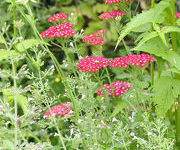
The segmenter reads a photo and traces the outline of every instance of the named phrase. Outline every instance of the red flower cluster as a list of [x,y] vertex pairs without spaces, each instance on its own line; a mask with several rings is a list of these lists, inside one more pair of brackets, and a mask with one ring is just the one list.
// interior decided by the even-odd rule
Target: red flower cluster
[[114,10],[110,12],[108,12],[102,13],[102,14],[98,16],[100,18],[106,20],[111,19],[115,19],[113,18],[117,17],[121,15],[125,15],[122,11]]
[[58,22],[59,20],[63,20],[69,17],[63,13],[57,13],[55,14],[48,19],[48,22],[53,22],[54,21]]
[[101,56],[96,56],[98,57],[87,57],[80,60],[77,67],[78,70],[82,70],[82,72],[84,72],[88,71],[89,73],[94,72],[98,72],[100,68],[104,68],[107,67],[107,63],[108,64],[110,60],[108,60],[108,59]]
[[175,21],[179,16],[180,18],[180,13],[175,13]]
[[122,68],[121,67],[127,68],[128,65],[135,66],[139,66],[143,67],[149,62],[154,62],[155,58],[147,54],[142,54],[138,55],[130,54],[130,55],[123,57],[118,57],[113,60],[109,62],[109,67],[113,68],[116,67]]
[[100,37],[100,36],[105,33],[107,32],[104,30],[98,30],[100,31],[96,31],[95,33],[85,36],[82,40],[82,41],[87,43],[91,45],[102,45],[104,40],[105,39]]
[[[123,0],[106,0],[105,3],[106,4],[118,3],[122,1]],[[131,0],[125,0],[123,1],[129,2]]]
[[[126,94],[124,93],[130,89],[130,83],[122,81],[117,81],[112,83],[112,87],[111,89],[111,85],[107,84],[104,84],[103,87],[104,89],[108,90],[108,92],[112,93],[107,96],[111,97],[113,94],[114,91],[114,95],[117,97],[121,96],[122,94]],[[102,89],[100,89],[97,91],[97,95],[99,96],[104,94],[103,93]],[[113,87],[113,92],[112,90]]]
[[[68,114],[68,112],[72,110],[71,107],[71,103],[69,102],[63,102],[63,106],[59,104],[54,106],[50,108],[52,112],[55,116],[56,117],[59,115],[63,116],[67,114]],[[49,109],[47,109],[44,115],[44,117],[52,116],[51,115],[51,113]]]
[[73,36],[76,32],[74,31],[72,27],[74,25],[67,22],[66,22],[64,23],[63,23],[59,25],[53,26],[41,33],[42,38],[47,38],[45,37],[51,38],[58,37],[58,38],[62,37],[66,37],[65,38]]

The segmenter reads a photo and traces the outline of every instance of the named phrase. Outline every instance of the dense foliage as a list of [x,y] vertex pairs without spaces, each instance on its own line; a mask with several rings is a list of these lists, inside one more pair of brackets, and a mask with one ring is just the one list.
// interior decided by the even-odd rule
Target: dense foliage
[[157,4],[152,0],[150,4],[145,5],[144,1],[134,0],[107,0],[103,1],[87,0],[55,0],[51,1],[21,0],[1,0],[0,5],[0,12],[1,16],[0,27],[0,149],[9,150],[31,149],[36,150],[49,150],[53,149],[76,150],[81,149],[86,150],[137,150],[152,149],[171,150],[180,148],[180,31],[180,13],[175,12],[176,0],[163,0]]

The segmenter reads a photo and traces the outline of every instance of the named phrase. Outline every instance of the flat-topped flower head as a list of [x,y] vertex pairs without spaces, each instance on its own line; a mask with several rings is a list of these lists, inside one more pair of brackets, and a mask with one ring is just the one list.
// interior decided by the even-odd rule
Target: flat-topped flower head
[[105,0],[105,4],[109,4],[118,3],[123,1],[130,2],[130,0]]
[[111,19],[115,19],[113,18],[118,17],[124,15],[126,15],[121,11],[117,10],[113,10],[113,11],[103,13],[100,15],[98,17],[105,20]]
[[91,45],[102,45],[104,41],[104,38],[100,37],[105,33],[107,32],[104,30],[99,30],[94,33],[86,36],[82,39],[82,41],[87,43]]
[[108,60],[108,59],[101,56],[96,56],[98,57],[90,57],[82,58],[79,62],[77,68],[77,69],[82,71],[83,72],[89,71],[87,72],[91,73],[94,72],[98,72],[99,70],[99,69],[107,67],[108,64],[110,60]]
[[[63,106],[59,104],[54,106],[50,108],[51,110],[51,111],[50,113],[50,111],[48,108],[44,114],[44,118],[45,117],[51,116],[53,114],[56,118],[58,115],[63,116],[67,114],[71,111],[72,111],[71,104],[70,102],[63,102]],[[51,113],[52,112],[53,113],[51,114]]]
[[[109,84],[105,84],[104,83],[103,88],[99,89],[97,92],[98,97],[99,96],[103,95],[103,90],[101,89],[105,88],[104,89],[108,90],[109,93],[111,93],[107,96],[111,97],[113,95],[117,97],[119,97],[123,94],[125,94],[125,92],[129,90],[131,86],[130,86],[131,84],[127,82],[121,81],[117,81],[112,83],[112,87],[111,89],[111,85]],[[113,88],[113,91],[112,89]]]
[[48,19],[48,22],[54,22],[52,21],[59,22],[61,20],[63,20],[69,17],[63,13],[57,13],[55,14]]
[[63,23],[62,23],[59,25],[53,26],[41,33],[42,38],[53,38],[57,37],[58,38],[63,37],[68,38],[66,37],[71,37],[76,33],[73,29],[72,26],[74,26],[74,25],[67,22]]
[[175,21],[179,16],[180,18],[180,13],[175,13]]
[[130,65],[131,66],[139,66],[143,67],[150,62],[154,62],[155,60],[155,58],[147,54],[142,54],[138,55],[130,54],[130,55],[123,57],[118,57],[113,60],[109,62],[109,67],[113,68],[116,67],[122,68],[122,67],[126,68]]

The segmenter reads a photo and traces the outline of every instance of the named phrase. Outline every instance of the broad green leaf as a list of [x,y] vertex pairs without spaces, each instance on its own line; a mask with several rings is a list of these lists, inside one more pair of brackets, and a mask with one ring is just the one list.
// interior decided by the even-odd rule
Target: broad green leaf
[[0,49],[0,61],[2,61],[4,59],[8,59],[12,56],[13,57],[20,55],[19,54],[13,50],[12,51],[8,51],[4,49]]
[[148,31],[152,28],[151,27],[150,23],[146,23],[148,24],[145,24],[133,30],[133,32],[143,32]]
[[[168,42],[165,40],[164,34],[172,32],[180,32],[180,28],[173,26],[165,26],[167,27],[163,27],[160,31],[156,32],[155,31],[143,33],[137,38],[136,42],[140,39],[142,39],[138,44],[137,46],[141,46],[143,44],[147,41],[158,36],[160,36],[163,42],[166,43]],[[166,45],[167,47],[167,44]]]
[[17,45],[17,50],[21,52],[23,52],[28,49],[34,46],[36,46],[40,44],[40,42],[38,40],[34,39],[27,39],[29,40],[24,40],[18,44]]
[[124,101],[120,100],[117,104],[116,107],[110,117],[110,119],[117,115],[121,110],[122,112],[122,109],[126,108],[128,105],[129,104]]
[[[24,115],[26,113],[28,105],[28,102],[27,97],[23,96],[24,95],[17,94],[17,102],[19,106],[20,106],[23,111]],[[6,101],[11,104],[13,105],[14,103],[14,94],[12,89],[3,89],[2,92],[3,90],[3,95]]]
[[180,94],[180,80],[169,78],[171,77],[162,77],[156,82],[155,83],[154,88],[155,96],[153,100],[154,104],[157,104],[156,109],[157,115],[160,116],[164,116],[169,109],[171,108],[174,103],[176,99]]
[[165,60],[160,57],[156,57],[158,69],[158,76],[159,78],[161,74],[164,69],[164,66]]
[[132,31],[145,24],[152,23],[161,23],[163,22],[165,18],[166,17],[161,14],[164,14],[165,9],[170,8],[171,8],[170,3],[167,1],[161,1],[158,5],[154,6],[156,7],[147,11],[145,11],[140,14],[139,14],[133,18],[132,19],[126,26],[124,26],[123,30],[121,31],[120,38],[119,36],[116,46],[115,50],[123,38],[127,35]]
[[173,51],[169,50],[168,49],[165,45],[164,45],[159,37],[155,37],[157,38],[154,38],[143,43],[144,44],[140,44],[131,50],[140,51],[141,51],[149,53],[162,58],[170,63],[179,70],[180,70],[180,55]]

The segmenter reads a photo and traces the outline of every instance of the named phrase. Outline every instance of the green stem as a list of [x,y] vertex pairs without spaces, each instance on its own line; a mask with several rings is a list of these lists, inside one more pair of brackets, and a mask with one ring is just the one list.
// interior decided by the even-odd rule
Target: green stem
[[[53,115],[53,121],[55,124],[56,129],[58,133],[60,142],[61,142],[64,150],[67,150],[63,140],[62,137],[61,133],[58,127],[57,123],[55,119],[55,117],[52,112],[50,106],[48,102],[47,105],[47,106],[50,111],[51,115],[52,117]],[[40,67],[37,67],[39,75],[40,82],[43,89],[43,93],[45,93],[42,95],[46,95],[45,90],[42,79]]]
[[179,127],[180,123],[180,104],[179,106],[180,99],[178,103],[177,101],[177,105],[175,114],[175,118],[176,132],[176,145],[179,149],[180,147],[180,125]]
[[[13,74],[14,90],[14,107],[15,115],[14,117],[15,123],[14,138],[15,150],[17,149],[18,137],[18,132],[17,119],[18,121],[17,116],[18,112],[17,107],[17,95],[16,91],[17,93],[17,89],[16,74],[16,66],[14,60],[13,62],[13,58],[11,55],[11,59]],[[11,1],[11,2],[13,6],[13,25],[14,35],[13,33],[14,37],[14,40],[16,40],[17,35],[16,24],[15,26],[16,18],[16,9],[15,0]],[[15,42],[14,46],[15,52],[16,50],[16,44]]]
[[109,72],[106,66],[105,68],[109,82],[111,87],[112,92],[112,96],[114,99],[115,95],[114,90],[113,91],[112,81],[111,81]]
[[151,86],[155,85],[154,84],[154,64],[155,63],[151,62]]
[[[177,41],[176,37],[176,33],[174,32],[171,33],[172,43],[172,48],[176,53],[177,49],[177,45],[176,41]],[[176,25],[175,18],[175,0],[171,0],[171,4],[173,12],[171,13],[173,13],[171,21],[172,25]]]
[[151,0],[151,8],[154,8],[155,2],[155,0]]
[[[151,86],[155,85],[154,84],[154,64],[155,63],[151,62]],[[154,8],[155,2],[155,0],[151,0],[151,9]],[[153,25],[151,23],[151,30],[153,30]]]

